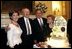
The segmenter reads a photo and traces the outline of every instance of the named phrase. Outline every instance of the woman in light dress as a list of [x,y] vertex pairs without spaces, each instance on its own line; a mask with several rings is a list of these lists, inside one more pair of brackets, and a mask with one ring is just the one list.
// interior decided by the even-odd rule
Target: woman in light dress
[[19,46],[22,42],[21,36],[22,32],[22,31],[18,23],[17,24],[18,17],[19,19],[19,15],[18,11],[13,11],[9,13],[9,14],[11,21],[11,22],[8,26],[9,30],[8,28],[7,35],[7,44],[10,48],[19,47]]

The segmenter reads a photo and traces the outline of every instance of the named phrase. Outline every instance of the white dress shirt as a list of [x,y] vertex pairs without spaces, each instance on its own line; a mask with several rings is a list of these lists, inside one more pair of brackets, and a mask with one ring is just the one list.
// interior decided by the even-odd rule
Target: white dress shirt
[[[26,27],[27,31],[27,35],[33,34],[32,33],[30,22],[28,18],[24,17]],[[29,30],[28,30],[28,26],[29,24]],[[27,24],[28,21],[28,25]],[[30,33],[29,31],[30,30]]]
[[40,25],[43,25],[43,19],[41,18],[37,18],[38,21]]
[[9,24],[10,31],[9,29],[7,32],[7,41],[8,39],[7,44],[8,45],[12,48],[14,48],[15,45],[20,45],[18,44],[22,43],[21,36],[22,32],[21,28],[16,26],[13,24]]
[[33,48],[40,48],[42,47],[38,47],[35,43],[33,46]]

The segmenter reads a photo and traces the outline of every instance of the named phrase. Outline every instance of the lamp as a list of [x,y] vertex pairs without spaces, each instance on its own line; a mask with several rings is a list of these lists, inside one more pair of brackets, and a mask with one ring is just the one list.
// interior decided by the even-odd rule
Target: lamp
[[54,13],[54,15],[59,15],[60,9],[60,2],[58,1],[52,1],[52,9]]

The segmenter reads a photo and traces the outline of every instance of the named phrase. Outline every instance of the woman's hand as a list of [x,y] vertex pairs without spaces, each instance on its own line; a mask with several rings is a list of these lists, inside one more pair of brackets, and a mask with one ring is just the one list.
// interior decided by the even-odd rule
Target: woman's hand
[[13,44],[9,44],[10,49],[11,48],[14,48],[14,45]]

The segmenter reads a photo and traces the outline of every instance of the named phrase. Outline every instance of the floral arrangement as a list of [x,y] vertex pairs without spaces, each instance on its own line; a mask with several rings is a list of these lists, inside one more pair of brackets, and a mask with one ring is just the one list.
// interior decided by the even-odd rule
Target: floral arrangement
[[61,37],[61,30],[59,26],[54,26],[50,35],[53,37]]
[[39,4],[35,6],[35,9],[39,9],[44,13],[46,13],[47,9],[47,7],[45,6],[46,5],[39,2]]
[[50,37],[55,37],[63,39],[61,38],[63,38],[67,39],[66,32],[64,32],[65,28],[63,27],[58,26],[54,26],[50,35],[52,36]]

